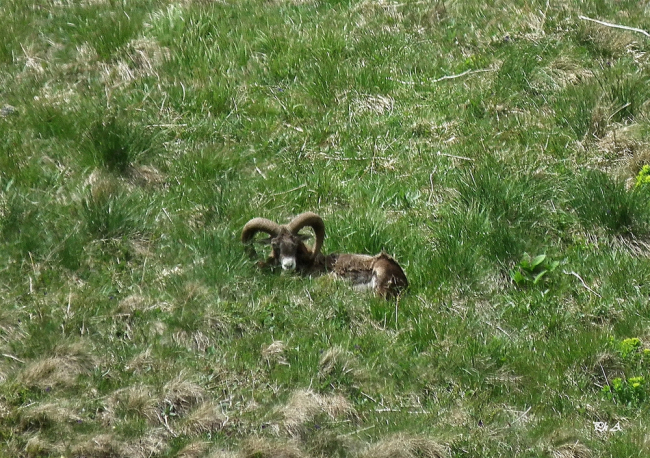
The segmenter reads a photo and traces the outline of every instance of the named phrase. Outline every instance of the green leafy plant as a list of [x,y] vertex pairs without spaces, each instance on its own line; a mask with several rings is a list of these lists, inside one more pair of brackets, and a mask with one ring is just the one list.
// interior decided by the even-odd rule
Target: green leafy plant
[[626,405],[630,407],[638,407],[646,399],[645,380],[644,376],[638,376],[636,377],[631,377],[628,379],[623,379],[619,377],[612,379],[610,384],[603,386],[601,391],[606,398],[618,403]]
[[534,257],[525,252],[520,262],[510,272],[511,279],[519,286],[530,284],[536,285],[549,273],[555,270],[560,263],[557,261],[549,261],[544,253]]
[[650,356],[650,349],[642,349],[642,343],[640,339],[635,337],[623,339],[619,341],[610,336],[609,345],[614,351],[618,353],[625,362],[636,362],[644,360]]
[[638,173],[636,177],[635,187],[637,188],[643,186],[644,186],[650,183],[650,165],[644,165]]
[[639,348],[641,344],[640,339],[636,338],[628,338],[621,341],[619,345],[619,350],[623,359],[627,359],[631,355]]

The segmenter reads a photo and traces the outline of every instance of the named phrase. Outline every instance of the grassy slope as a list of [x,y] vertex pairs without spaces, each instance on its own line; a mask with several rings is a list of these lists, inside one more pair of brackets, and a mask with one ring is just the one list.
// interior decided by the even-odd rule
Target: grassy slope
[[[650,30],[644,5],[638,2],[497,2],[488,7],[479,2],[264,1],[188,2],[29,2],[13,0],[0,6],[3,25],[0,53],[0,106],[13,105],[17,112],[0,118],[0,354],[0,439],[8,455],[43,456],[395,456],[642,456],[650,452],[647,400],[650,366],[648,234],[650,225],[647,189],[628,186],[650,157],[647,45],[645,36],[579,19],[582,15]],[[320,212],[327,224],[326,251],[373,252],[385,249],[403,262],[413,287],[397,304],[351,292],[346,284],[260,272],[245,258],[237,237],[245,221],[257,215],[283,221],[306,209]],[[560,263],[537,284],[510,280],[525,252]],[[621,431],[596,433],[593,422],[619,423]],[[636,389],[632,377],[645,378]]]

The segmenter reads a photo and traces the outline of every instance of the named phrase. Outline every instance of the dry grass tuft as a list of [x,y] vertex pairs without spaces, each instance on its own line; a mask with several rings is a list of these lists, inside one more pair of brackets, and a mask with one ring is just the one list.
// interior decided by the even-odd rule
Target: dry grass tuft
[[95,359],[92,353],[92,349],[88,348],[91,345],[90,342],[79,340],[74,342],[62,343],[54,347],[54,354],[58,357],[64,358],[70,361],[74,361],[79,366],[88,369],[92,369],[95,364]]
[[402,434],[398,434],[372,445],[361,454],[359,458],[446,458],[448,453],[445,447],[430,439],[422,437],[412,436]]
[[187,222],[188,227],[195,229],[201,229],[206,226],[207,216],[210,211],[209,207],[205,205],[200,204],[195,206],[190,210],[188,211]]
[[167,449],[168,435],[167,431],[160,428],[149,430],[147,434],[132,441],[124,446],[124,456],[131,458],[149,458],[153,456],[159,456]]
[[267,0],[267,4],[268,3],[276,5],[300,5],[313,4],[317,2],[314,0]]
[[176,458],[199,458],[205,456],[209,448],[209,442],[200,441],[202,442],[194,442],[187,445],[177,452]]
[[237,458],[241,455],[237,452],[227,450],[219,448],[221,449],[213,450],[208,456],[207,454],[207,458]]
[[207,402],[199,406],[182,419],[176,429],[182,434],[189,436],[196,436],[207,433],[218,431],[224,426],[228,419],[222,412],[219,406],[211,402]]
[[372,22],[375,19],[383,20],[384,17],[390,18],[399,23],[403,20],[402,10],[397,2],[393,2],[388,0],[364,0],[355,6],[354,10],[358,15],[356,22],[357,27],[361,27]]
[[111,434],[102,434],[91,438],[72,447],[72,456],[76,457],[93,458],[111,458],[124,457],[128,456],[125,452],[125,448],[122,441]]
[[8,417],[11,412],[11,410],[4,399],[0,399],[0,421],[4,420]]
[[[639,125],[618,125],[608,126],[603,132],[596,144],[599,155],[610,161],[620,162],[620,159],[624,159],[624,163],[627,164],[627,168],[631,174],[636,175],[640,169],[650,158],[650,144],[640,139],[643,135],[639,128]],[[612,113],[605,112],[602,117],[609,117]]]
[[375,95],[360,95],[353,99],[350,105],[350,110],[353,115],[360,115],[366,113],[371,113],[377,115],[381,115],[392,112],[394,107],[394,99],[389,96]]
[[74,87],[69,86],[64,89],[58,87],[54,85],[47,85],[40,89],[39,94],[40,95],[34,96],[34,102],[44,107],[55,107],[60,109],[65,112],[73,113],[73,107],[78,106],[80,95],[78,91],[76,91]]
[[125,166],[125,179],[119,178],[105,170],[99,169],[94,169],[83,182],[82,191],[89,193],[92,200],[100,202],[111,196],[119,195],[125,189],[130,190],[136,187],[156,187],[163,186],[166,179],[164,175],[153,166],[130,163]]
[[592,47],[605,57],[616,58],[625,54],[637,47],[637,43],[636,38],[632,32],[624,31],[620,29],[614,29],[593,23],[589,22],[581,22],[582,27],[581,34],[584,41],[591,44]]
[[71,455],[75,457],[92,458],[148,458],[159,455],[167,449],[167,433],[162,429],[152,429],[147,434],[127,443],[123,440],[111,434],[103,434],[95,436],[80,443],[71,448]]
[[422,9],[413,9],[410,11],[406,10],[405,13],[418,24],[415,31],[420,34],[425,34],[430,30],[435,30],[435,28],[439,27],[441,22],[448,16],[448,12],[443,0],[438,0],[429,3]]
[[147,331],[148,335],[152,337],[164,336],[167,332],[168,327],[167,324],[162,321],[158,320],[152,320],[149,325]]
[[502,387],[516,391],[521,391],[520,387],[523,377],[514,373],[512,370],[506,367],[502,367],[493,374],[486,378],[486,382],[494,386],[498,386]]
[[166,181],[165,175],[156,168],[149,165],[134,165],[129,171],[129,178],[135,185],[143,187],[156,187],[164,185]]
[[96,49],[87,42],[75,48],[76,52],[74,58],[68,63],[62,64],[62,69],[64,73],[67,73],[81,75],[88,75],[93,73],[96,69],[96,64],[99,59]]
[[[637,257],[650,257],[650,244],[642,238],[639,238],[634,235],[624,234],[626,235],[612,237],[608,245],[614,250],[625,252]],[[629,178],[625,185],[630,189],[634,188],[635,179]],[[615,319],[618,314],[615,310],[609,314],[608,318],[611,320]]]
[[81,195],[76,198],[79,200],[88,199],[89,202],[104,202],[113,197],[118,195],[123,191],[125,186],[131,186],[123,180],[121,180],[105,171],[100,169],[96,169],[91,172],[83,183]]
[[615,108],[613,104],[602,97],[596,104],[593,109],[587,131],[586,130],[584,140],[596,140],[599,144],[599,148],[604,153],[604,157],[611,157],[611,153],[615,152],[615,150],[610,150],[608,142],[602,142],[601,139],[606,136],[609,130],[610,130],[611,114],[615,112]]
[[46,404],[35,405],[21,411],[20,414],[20,424],[23,429],[31,427],[42,427],[50,425],[54,425],[60,423],[72,423],[81,422],[82,418],[74,412],[74,410],[59,403],[51,402]]
[[[37,434],[29,439],[25,445],[24,450],[27,454],[27,457],[50,456],[60,455],[64,457],[65,447],[51,442],[43,438]],[[15,456],[22,456],[22,454],[18,455],[12,455]],[[9,452],[6,449],[5,452]]]
[[106,195],[114,194],[119,190],[120,186],[114,176],[109,175],[108,173],[100,169],[94,169],[83,182],[83,188],[89,190],[93,198],[97,198]]
[[168,49],[160,46],[156,41],[146,38],[141,38],[130,42],[127,46],[127,55],[126,59],[121,59],[112,64],[100,63],[100,69],[104,82],[111,86],[117,87],[128,84],[135,80],[146,77],[159,77],[157,70],[160,65],[168,58],[170,54]]
[[559,91],[568,86],[577,85],[593,77],[594,73],[590,69],[583,67],[581,63],[566,56],[561,56],[546,67],[536,72],[531,82],[531,87],[541,91]]
[[343,395],[320,395],[310,390],[297,390],[290,398],[286,405],[282,408],[283,420],[282,425],[284,429],[289,435],[294,437],[302,435],[306,432],[306,424],[317,419],[320,415],[325,415],[332,419],[342,416],[352,417],[356,417],[356,411],[350,402]]
[[[2,366],[4,365],[0,364],[0,383],[4,382],[7,378],[7,370]],[[0,407],[0,411],[1,413],[1,409]]]
[[193,382],[186,380],[182,380],[182,375],[177,378],[167,383],[163,389],[163,396],[160,403],[162,408],[169,407],[174,413],[180,417],[185,415],[196,406],[202,403],[206,397],[206,393],[203,387]]
[[156,365],[156,361],[152,354],[151,349],[147,348],[145,351],[133,357],[125,367],[125,370],[133,372],[135,374],[139,374],[153,370]]
[[259,438],[250,439],[243,445],[239,455],[242,458],[305,458],[308,456],[293,443],[282,443]]
[[230,318],[222,312],[215,310],[211,309],[206,311],[203,321],[207,330],[208,328],[212,333],[220,335],[227,335],[230,331],[230,326],[229,322]]
[[120,301],[115,311],[119,315],[132,315],[134,312],[143,310],[147,305],[147,300],[144,296],[137,294],[133,294],[125,298]]
[[581,63],[566,56],[562,56],[552,62],[549,68],[559,88],[563,88],[567,86],[580,84],[594,76],[593,71],[584,67]]
[[33,44],[22,45],[22,55],[19,54],[14,57],[15,62],[23,68],[22,72],[17,75],[18,80],[28,79],[31,77],[44,74],[47,67],[47,61],[37,49],[37,46]]
[[354,376],[359,375],[358,365],[356,359],[352,353],[339,346],[334,346],[323,353],[319,362],[319,374],[321,377],[335,375],[335,374],[350,375]]
[[289,365],[284,355],[285,350],[285,346],[284,342],[280,341],[274,341],[267,347],[262,349],[262,356],[265,361],[269,367],[277,364],[284,365]]
[[107,398],[105,410],[103,414],[103,420],[105,424],[113,424],[118,417],[129,416],[135,416],[145,418],[151,422],[157,420],[157,403],[158,399],[152,394],[150,387],[143,385],[137,385],[118,390],[113,393]]
[[644,165],[650,164],[650,143],[646,140],[642,125],[636,124],[621,125],[615,124],[597,141],[597,148],[599,155],[609,159],[609,161],[617,164],[617,171],[621,178],[629,180],[632,186],[635,182],[635,178]]
[[169,59],[170,55],[169,49],[160,46],[156,41],[149,38],[141,37],[131,42],[128,46],[130,59],[133,67],[143,76],[149,76],[153,75],[158,76],[156,70],[164,61]]
[[577,442],[573,444],[565,444],[558,447],[551,451],[553,458],[590,458],[593,456],[592,452],[589,448],[582,444]]
[[28,364],[18,376],[18,381],[28,386],[43,389],[59,386],[72,386],[79,375],[90,373],[96,365],[92,355],[86,350],[81,342],[79,342],[71,345],[57,348],[54,356],[48,357],[42,359]]
[[209,294],[209,290],[203,283],[194,281],[189,281],[184,284],[181,294],[179,298],[182,305],[192,302],[199,301],[206,298]]
[[600,386],[607,385],[614,378],[624,376],[624,366],[619,356],[610,352],[606,352],[599,355],[589,371],[595,383]]
[[178,345],[186,348],[191,351],[205,352],[206,350],[214,345],[213,339],[199,330],[192,332],[188,332],[183,330],[173,334],[172,337],[173,342]]

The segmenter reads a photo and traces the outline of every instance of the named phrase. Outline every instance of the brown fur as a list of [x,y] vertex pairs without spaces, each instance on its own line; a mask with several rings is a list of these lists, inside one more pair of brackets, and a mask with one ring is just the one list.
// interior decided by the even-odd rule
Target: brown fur
[[405,273],[394,258],[383,252],[374,256],[353,254],[345,254],[337,255],[331,266],[331,270],[336,276],[351,280],[354,285],[365,284],[372,282],[374,283],[374,288],[378,294],[384,297],[395,296],[404,288],[408,287],[408,282]]

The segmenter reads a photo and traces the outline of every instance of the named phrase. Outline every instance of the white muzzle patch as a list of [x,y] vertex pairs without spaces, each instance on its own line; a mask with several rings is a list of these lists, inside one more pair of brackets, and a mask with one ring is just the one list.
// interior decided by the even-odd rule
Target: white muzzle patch
[[295,257],[283,257],[281,261],[281,265],[283,270],[294,270],[296,267],[296,261]]

